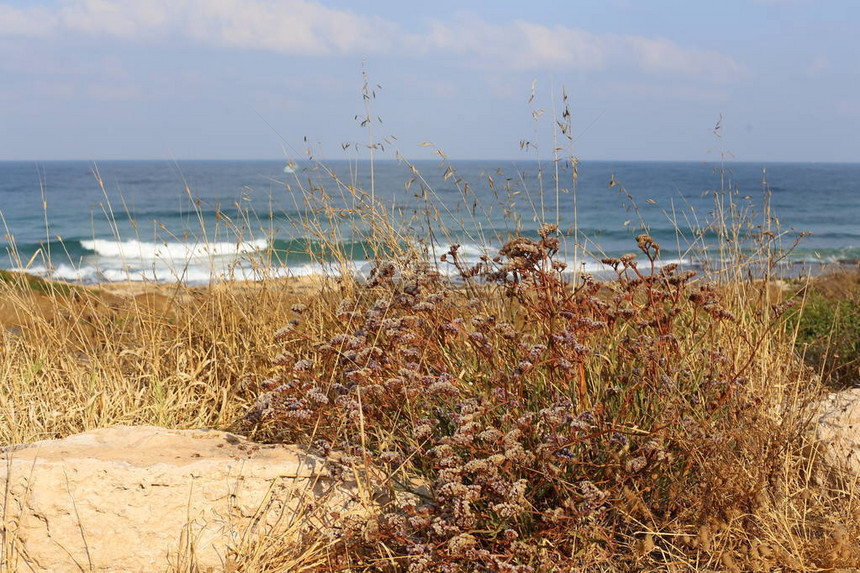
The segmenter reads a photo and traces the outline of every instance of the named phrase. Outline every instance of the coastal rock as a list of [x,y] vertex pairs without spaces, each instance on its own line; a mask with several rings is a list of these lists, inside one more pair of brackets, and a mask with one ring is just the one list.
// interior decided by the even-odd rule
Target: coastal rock
[[[73,571],[159,571],[197,567],[200,571],[229,569],[230,549],[249,542],[250,536],[276,534],[294,523],[297,508],[308,507],[311,500],[328,509],[300,518],[318,520],[319,515],[345,517],[361,510],[354,489],[333,478],[334,466],[293,446],[255,444],[233,434],[211,430],[172,430],[149,426],[100,429],[62,439],[4,448],[0,476],[0,491],[5,491],[2,560],[11,569],[58,572]],[[314,523],[321,528],[331,524]]]
[[860,475],[860,387],[828,394],[818,405],[816,417],[815,434],[819,455],[833,477],[855,481]]

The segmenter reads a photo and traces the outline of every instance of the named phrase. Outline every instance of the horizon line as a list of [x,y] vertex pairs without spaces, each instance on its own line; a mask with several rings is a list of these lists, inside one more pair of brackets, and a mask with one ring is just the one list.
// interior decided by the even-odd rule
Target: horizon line
[[[370,162],[371,158],[360,158],[292,159],[280,157],[240,158],[219,157],[189,158],[166,158],[162,157],[136,158],[102,158],[98,159],[68,158],[0,158],[0,163],[38,163],[85,162],[89,163],[112,162],[277,162],[315,163],[338,162]],[[597,158],[585,159],[577,158],[578,163],[600,162],[637,163],[696,163],[705,164],[728,163],[811,164],[858,165],[860,161],[768,159],[749,159],[727,158],[701,159],[642,159],[620,158]],[[525,158],[459,158],[446,156],[445,158],[436,157],[415,159],[383,158],[374,158],[373,162],[399,162],[403,161],[414,162],[507,162],[543,162],[548,164],[555,163],[555,159],[529,157]],[[568,158],[558,160],[559,162],[569,162]]]

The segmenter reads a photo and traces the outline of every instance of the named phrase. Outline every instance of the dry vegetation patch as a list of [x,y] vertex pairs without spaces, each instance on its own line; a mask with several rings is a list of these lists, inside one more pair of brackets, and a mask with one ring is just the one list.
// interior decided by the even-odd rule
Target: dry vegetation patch
[[[245,419],[245,431],[258,438],[301,443],[324,455],[335,450],[367,475],[384,475],[392,491],[390,504],[376,517],[345,530],[330,554],[329,567],[447,571],[636,570],[654,568],[710,570],[792,570],[860,566],[860,555],[849,542],[860,534],[850,495],[814,481],[809,470],[807,406],[819,393],[810,373],[796,358],[784,314],[791,305],[771,302],[767,284],[703,282],[673,266],[656,266],[659,248],[649,236],[639,237],[640,254],[605,261],[617,269],[617,279],[600,283],[587,276],[572,284],[564,281],[552,225],[536,239],[517,237],[477,268],[460,267],[463,284],[456,286],[423,268],[379,269],[375,280],[354,287],[338,301],[322,299],[294,309],[298,317],[278,330],[277,375],[259,382],[262,393]],[[430,494],[402,487],[415,474],[430,483]],[[457,266],[457,248],[450,249],[445,260]]]
[[0,375],[6,382],[0,390],[0,440],[4,445],[65,436],[85,430],[120,424],[149,424],[180,428],[225,427],[241,416],[251,397],[247,383],[250,373],[264,373],[270,368],[268,358],[272,351],[272,333],[292,315],[289,307],[328,287],[302,281],[264,281],[252,284],[238,283],[201,288],[158,285],[112,285],[109,290],[57,284],[50,288],[31,288],[46,282],[25,277],[0,284]]

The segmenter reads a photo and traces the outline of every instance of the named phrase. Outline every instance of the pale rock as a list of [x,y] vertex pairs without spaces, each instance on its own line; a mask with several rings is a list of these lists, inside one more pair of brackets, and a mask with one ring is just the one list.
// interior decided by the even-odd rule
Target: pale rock
[[860,387],[829,394],[818,403],[815,421],[815,436],[818,453],[831,477],[851,481],[860,479]]
[[293,446],[255,444],[231,433],[209,430],[172,430],[155,427],[116,427],[88,432],[62,439],[4,448],[0,480],[0,492],[5,492],[3,503],[3,543],[0,568],[50,572],[81,571],[153,572],[175,569],[224,570],[231,550],[256,533],[275,534],[296,519],[296,508],[313,501],[328,508],[324,515],[345,516],[360,509],[354,489],[333,478],[330,464]]

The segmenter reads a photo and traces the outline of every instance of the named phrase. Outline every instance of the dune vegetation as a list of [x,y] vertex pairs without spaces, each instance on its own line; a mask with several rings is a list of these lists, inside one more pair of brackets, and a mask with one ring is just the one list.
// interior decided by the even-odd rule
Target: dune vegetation
[[[736,190],[717,190],[710,232],[720,236],[721,268],[699,273],[661,261],[661,246],[645,231],[631,238],[630,254],[602,261],[615,272],[600,279],[565,267],[579,243],[548,217],[536,235],[512,235],[476,265],[462,261],[456,244],[446,244],[434,259],[367,190],[339,185],[352,195],[348,210],[326,202],[326,194],[314,193],[316,219],[300,221],[310,232],[331,237],[331,221],[359,225],[375,249],[371,276],[360,281],[347,271],[327,277],[220,282],[201,288],[165,284],[81,286],[51,283],[16,273],[0,275],[0,442],[8,446],[122,423],[230,429],[258,440],[295,443],[354,468],[378,494],[366,517],[334,530],[292,528],[289,539],[270,539],[262,546],[236,547],[237,570],[302,570],[465,571],[823,571],[860,568],[860,499],[849,485],[819,479],[810,432],[811,408],[827,383],[845,386],[857,371],[856,294],[825,293],[813,282],[775,283],[782,238],[767,215],[752,224],[734,210]],[[4,529],[4,555],[13,550],[14,540]],[[571,200],[557,188],[548,203]]]

